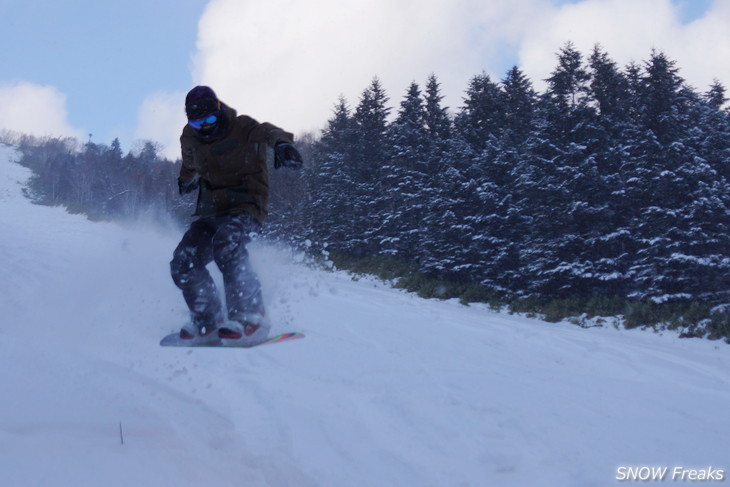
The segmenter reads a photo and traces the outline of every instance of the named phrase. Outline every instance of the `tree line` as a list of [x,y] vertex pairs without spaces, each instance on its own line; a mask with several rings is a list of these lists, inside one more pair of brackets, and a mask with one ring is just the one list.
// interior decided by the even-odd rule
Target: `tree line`
[[142,142],[140,149],[123,154],[119,140],[115,139],[111,144],[81,143],[74,138],[37,137],[6,133],[1,139],[16,146],[21,155],[18,162],[33,171],[26,190],[27,195],[37,203],[52,206],[65,206],[71,213],[83,213],[93,220],[136,220],[144,218],[163,223],[185,221],[193,211],[192,201],[178,198],[177,179],[181,161],[172,162],[161,157],[159,147],[151,141]]
[[276,223],[348,256],[393,256],[415,264],[421,272],[452,281],[477,284],[512,297],[619,296],[652,301],[695,300],[720,303],[730,298],[730,240],[728,212],[730,205],[730,122],[723,85],[716,81],[705,94],[697,92],[680,77],[676,63],[655,50],[646,62],[621,68],[598,46],[587,59],[569,43],[561,49],[544,93],[537,93],[529,79],[515,66],[500,82],[483,73],[471,78],[462,105],[452,118],[443,104],[438,79],[431,75],[423,92],[415,81],[409,86],[391,123],[387,97],[377,77],[366,89],[354,110],[341,98],[321,137],[313,145],[312,165],[305,178],[306,196],[298,210]]

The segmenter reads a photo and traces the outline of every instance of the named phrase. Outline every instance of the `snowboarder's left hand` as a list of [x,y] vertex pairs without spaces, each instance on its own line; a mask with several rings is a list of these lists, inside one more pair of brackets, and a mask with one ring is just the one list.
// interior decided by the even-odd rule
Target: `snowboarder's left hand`
[[198,189],[199,183],[199,179],[195,177],[195,179],[187,183],[182,181],[178,178],[178,185],[179,193],[181,196],[189,193]]
[[275,158],[274,165],[275,169],[279,169],[281,166],[296,169],[300,169],[303,165],[303,160],[297,149],[291,144],[287,142],[278,142],[275,147]]

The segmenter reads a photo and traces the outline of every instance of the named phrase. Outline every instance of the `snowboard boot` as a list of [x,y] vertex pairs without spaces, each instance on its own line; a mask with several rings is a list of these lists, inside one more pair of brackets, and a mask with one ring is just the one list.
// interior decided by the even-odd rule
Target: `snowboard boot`
[[218,329],[218,337],[222,339],[251,341],[251,342],[264,340],[268,337],[270,326],[263,312],[257,312],[253,313],[247,313],[241,316],[234,316],[226,323]]
[[215,342],[218,338],[218,327],[214,326],[199,326],[193,323],[189,323],[181,328],[179,335],[182,340],[188,340],[192,341],[195,340],[201,343]]

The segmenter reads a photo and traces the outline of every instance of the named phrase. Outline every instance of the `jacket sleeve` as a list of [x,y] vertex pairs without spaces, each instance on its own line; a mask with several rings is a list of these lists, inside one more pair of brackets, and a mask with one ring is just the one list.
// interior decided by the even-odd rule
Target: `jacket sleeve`
[[287,142],[292,143],[294,139],[293,134],[282,129],[268,122],[258,123],[253,130],[252,133],[253,138],[258,141],[264,142],[269,146],[273,148],[277,142]]
[[182,163],[178,180],[183,183],[190,183],[197,177],[197,170],[195,169],[193,161],[194,157],[194,149],[185,135],[180,137],[182,158]]

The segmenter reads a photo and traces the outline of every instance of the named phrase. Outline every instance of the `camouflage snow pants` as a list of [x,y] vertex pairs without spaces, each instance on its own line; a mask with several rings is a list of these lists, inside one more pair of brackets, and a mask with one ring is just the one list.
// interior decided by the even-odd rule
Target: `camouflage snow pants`
[[172,278],[177,287],[181,289],[187,305],[190,310],[193,323],[199,327],[208,326],[216,326],[224,321],[221,301],[215,284],[206,266],[214,261],[222,273],[225,292],[226,305],[229,319],[240,319],[248,313],[264,313],[260,282],[256,274],[251,267],[246,246],[251,240],[251,233],[260,230],[260,224],[250,215],[245,214],[237,216],[222,216],[202,218],[192,223],[174,252],[170,265]]

